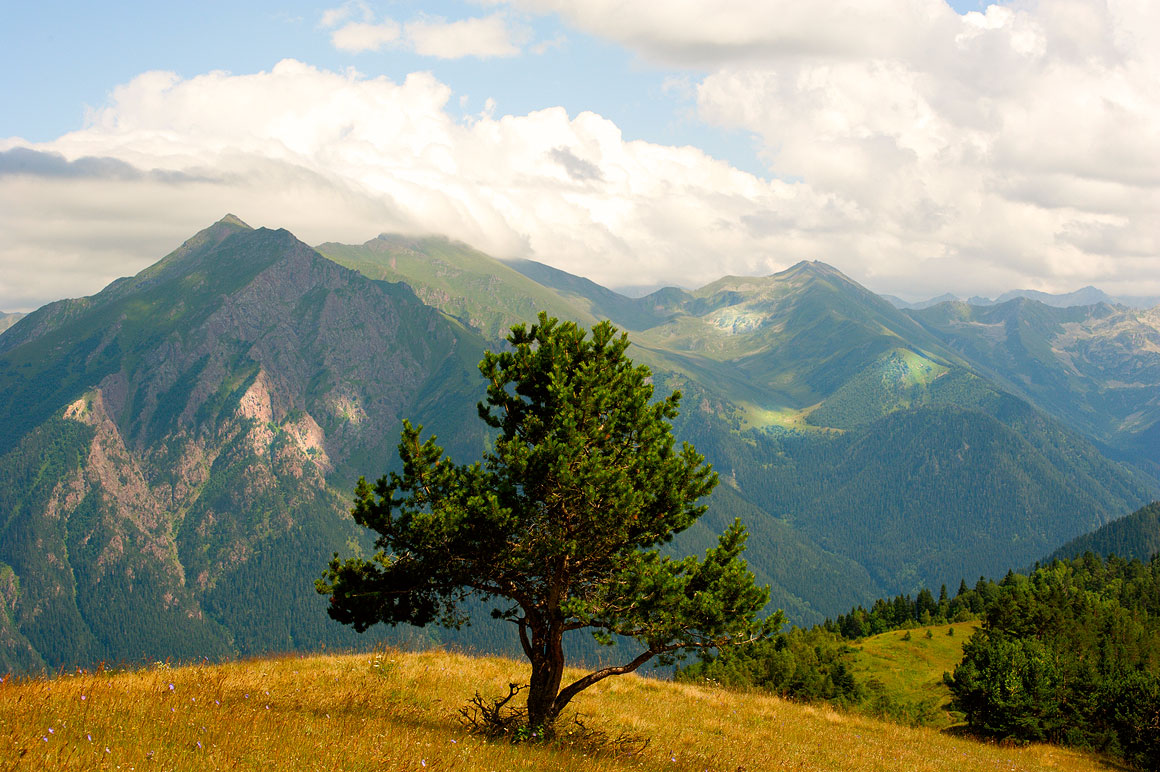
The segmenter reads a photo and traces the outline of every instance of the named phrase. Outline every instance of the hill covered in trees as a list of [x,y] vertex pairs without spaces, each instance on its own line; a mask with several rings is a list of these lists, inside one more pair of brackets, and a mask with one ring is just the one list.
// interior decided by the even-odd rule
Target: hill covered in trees
[[1115,555],[1125,558],[1146,561],[1160,553],[1160,502],[1154,502],[1129,515],[1109,523],[1092,532],[1073,539],[1051,554],[1047,560],[1072,558],[1089,552],[1102,556]]

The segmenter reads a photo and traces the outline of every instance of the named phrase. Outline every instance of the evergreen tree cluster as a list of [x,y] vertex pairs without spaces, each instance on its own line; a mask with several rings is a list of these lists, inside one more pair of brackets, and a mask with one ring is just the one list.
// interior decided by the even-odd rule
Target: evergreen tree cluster
[[964,659],[946,681],[972,730],[990,736],[1031,741],[1046,741],[1097,749],[1150,769],[1160,769],[1160,555],[1145,563],[1113,557],[1103,560],[1089,552],[1074,560],[1053,562],[1026,576],[1008,574],[985,609],[982,629],[964,646]]
[[786,698],[805,701],[825,700],[848,706],[858,704],[866,694],[865,688],[856,681],[850,669],[852,648],[838,636],[820,625],[810,629],[793,628],[769,639],[702,657],[700,661],[682,668],[678,674],[679,680],[712,682],[729,687],[758,687]]
[[965,621],[978,618],[995,590],[995,584],[980,577],[974,589],[969,589],[963,580],[954,598],[949,598],[945,584],[941,588],[937,601],[930,589],[924,588],[913,598],[908,594],[900,594],[891,600],[879,599],[869,609],[859,606],[833,620],[827,620],[822,627],[846,639],[854,640],[895,630],[922,625],[940,624]]
[[894,702],[873,678],[863,681],[852,674],[854,652],[850,641],[895,630],[981,618],[983,627],[965,643],[963,661],[944,679],[952,693],[952,705],[974,733],[999,739],[1050,742],[1097,750],[1148,769],[1160,769],[1160,554],[1145,562],[1109,556],[1106,560],[1089,552],[1080,557],[1039,566],[1027,576],[1010,571],[1000,582],[980,578],[973,588],[963,581],[952,599],[943,585],[937,598],[930,590],[878,600],[868,609],[861,606],[807,630],[795,628],[754,645],[707,654],[677,673],[680,680],[717,682],[724,686],[758,688],[792,699],[819,700],[910,723],[923,723],[937,714],[937,706]]

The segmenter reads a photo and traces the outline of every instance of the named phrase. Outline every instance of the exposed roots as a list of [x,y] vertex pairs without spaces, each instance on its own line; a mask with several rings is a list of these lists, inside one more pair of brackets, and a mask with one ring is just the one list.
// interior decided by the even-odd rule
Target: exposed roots
[[588,726],[580,715],[574,715],[547,728],[529,726],[526,709],[507,704],[529,686],[511,683],[507,696],[497,699],[485,699],[478,693],[459,711],[463,725],[472,734],[514,743],[549,743],[557,747],[578,751],[591,757],[639,757],[649,745],[649,738],[622,732],[613,735],[601,729]]
[[521,692],[527,689],[528,685],[510,683],[508,696],[495,700],[485,699],[477,692],[468,705],[459,710],[463,724],[470,733],[492,738],[502,738],[514,743],[536,739],[528,728],[526,708],[510,707],[506,704]]

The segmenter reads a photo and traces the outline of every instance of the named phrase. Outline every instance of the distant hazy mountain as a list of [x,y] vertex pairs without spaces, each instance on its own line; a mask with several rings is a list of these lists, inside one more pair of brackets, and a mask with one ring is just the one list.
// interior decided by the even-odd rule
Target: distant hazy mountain
[[1160,465],[1160,426],[1160,308],[1146,311],[1106,305],[1055,308],[1021,297],[995,306],[979,306],[962,303],[943,304],[909,314],[972,364],[973,368],[1013,394],[1020,395],[1096,440]]
[[[656,292],[660,290],[675,286],[670,283],[656,283],[658,284],[641,285],[619,286],[611,288],[616,292],[624,296],[632,298],[639,298]],[[687,289],[687,287],[679,287],[682,289]]]
[[[1089,286],[1072,292],[1055,294],[1032,290],[1017,290],[1009,291],[994,299],[982,296],[972,296],[965,301],[970,305],[983,306],[997,305],[1019,298],[1034,300],[1051,307],[1063,308],[1104,304],[1147,310],[1160,305],[1160,296],[1112,296],[1097,288]],[[959,302],[959,298],[949,292],[936,298],[918,302],[908,302],[890,295],[884,295],[899,309],[920,310],[945,302]]]
[[[384,236],[362,245],[307,247],[285,231],[255,230],[228,216],[135,277],[119,280],[92,297],[49,304],[0,336],[0,669],[89,662],[233,655],[351,643],[354,634],[329,620],[312,584],[332,551],[369,547],[345,512],[357,476],[376,477],[394,464],[400,419],[410,417],[436,433],[456,460],[476,459],[488,441],[474,407],[483,394],[476,363],[510,326],[543,311],[586,324],[609,317],[631,334],[630,356],[652,367],[657,388],[684,394],[676,432],[704,453],[722,477],[707,514],[674,543],[674,550],[701,550],[736,516],[750,528],[748,562],[794,622],[805,625],[872,599],[1018,567],[1160,495],[1157,479],[1102,455],[1090,439],[1111,425],[1147,446],[1152,434],[1133,434],[1123,404],[1150,417],[1151,403],[1137,396],[1155,383],[1148,358],[1151,317],[1099,306],[1102,315],[1059,311],[1025,299],[983,310],[948,303],[905,314],[826,264],[806,261],[771,277],[728,277],[693,291],[666,287],[636,300],[539,263],[499,261],[451,240]],[[510,643],[510,626],[479,624],[455,640],[495,650]],[[1066,389],[1042,373],[1071,372]]]
[[892,295],[882,295],[883,298],[887,300],[897,308],[905,310],[910,309],[916,310],[926,308],[944,302],[955,302],[960,300],[958,297],[950,293],[944,293],[943,295],[923,301],[909,302]]
[[1160,296],[1129,296],[1121,295],[1116,298],[1118,303],[1134,308],[1143,309],[1153,309],[1160,305]]
[[1001,304],[1013,299],[1022,298],[1034,300],[1049,306],[1062,308],[1095,305],[1101,303],[1116,304],[1117,300],[1101,290],[1091,286],[1087,286],[1073,292],[1053,294],[1034,290],[1014,290],[1006,292],[993,301],[976,302],[976,305],[988,305]]
[[[979,296],[971,296],[966,302],[971,305],[986,306],[1001,304],[1011,300],[1021,298],[1035,300],[1048,306],[1063,308],[1078,306],[1096,305],[1102,303],[1140,309],[1150,309],[1160,305],[1160,296],[1111,296],[1095,287],[1089,286],[1069,293],[1052,294],[1033,290],[1015,290],[1006,292],[996,299]],[[921,310],[945,302],[958,302],[962,300],[949,292],[940,296],[923,301],[909,302],[892,295],[882,295],[896,307],[905,310]]]
[[0,333],[2,333],[26,315],[22,313],[12,313],[0,312]]
[[1123,558],[1147,561],[1154,555],[1160,554],[1160,502],[1155,502],[1127,516],[1109,523],[1094,531],[1070,541],[1050,555],[1045,562],[1055,559],[1070,559],[1088,552],[1101,556],[1116,555]]

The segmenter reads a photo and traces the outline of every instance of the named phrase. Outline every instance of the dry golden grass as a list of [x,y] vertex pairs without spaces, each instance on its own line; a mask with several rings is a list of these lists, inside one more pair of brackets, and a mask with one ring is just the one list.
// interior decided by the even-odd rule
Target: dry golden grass
[[596,757],[574,749],[505,744],[469,735],[462,727],[457,713],[477,689],[485,695],[505,694],[508,681],[527,677],[525,665],[494,658],[476,658],[445,652],[403,653],[388,650],[372,654],[274,658],[226,664],[59,676],[52,679],[10,680],[0,686],[0,769],[135,770],[577,770],[858,770],[1074,770],[1115,769],[1092,757],[1052,747],[1005,748],[789,702],[763,695],[732,692],[631,676],[607,680],[577,697],[577,708],[595,725],[615,733],[623,729],[652,740],[639,756]]

